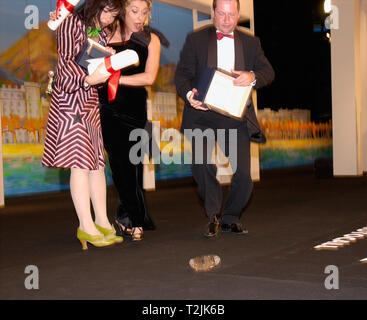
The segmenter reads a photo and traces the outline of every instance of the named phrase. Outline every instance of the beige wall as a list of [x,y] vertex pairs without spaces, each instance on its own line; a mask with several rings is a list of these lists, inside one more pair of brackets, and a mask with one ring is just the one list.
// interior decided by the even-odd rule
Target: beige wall
[[[188,9],[190,10],[195,9],[203,13],[210,14],[213,0],[158,0],[156,1]],[[240,11],[241,17],[249,19],[252,21],[253,19],[253,0],[241,0],[240,2],[241,6]]]
[[361,59],[361,69],[362,73],[361,76],[362,98],[362,136],[363,170],[365,172],[367,172],[367,0],[360,0],[360,9],[361,13],[360,16],[360,39],[361,43],[360,47],[361,49],[361,53],[360,57]]
[[365,113],[366,82],[365,41],[366,38],[364,29],[365,23],[362,18],[365,14],[366,4],[366,0],[333,0],[332,4],[338,8],[339,15],[333,18],[338,20],[338,29],[331,29],[331,54],[332,70],[333,140],[334,176],[353,176],[363,174],[364,164],[366,163],[365,144],[363,140],[366,130],[366,122],[361,115]]

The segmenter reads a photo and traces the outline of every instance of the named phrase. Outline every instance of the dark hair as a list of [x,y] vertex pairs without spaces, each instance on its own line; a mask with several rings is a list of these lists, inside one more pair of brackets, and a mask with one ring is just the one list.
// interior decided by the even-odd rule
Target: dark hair
[[[88,27],[96,28],[95,20],[100,21],[101,14],[106,7],[112,11],[119,11],[121,14],[123,7],[123,0],[85,0],[85,2],[76,9],[75,12],[85,24]],[[116,23],[114,23],[108,27],[111,32],[114,33],[116,29]]]
[[[213,10],[215,10],[217,6],[217,0],[213,0]],[[239,12],[240,10],[240,1],[239,0],[235,0],[237,1],[237,6]]]

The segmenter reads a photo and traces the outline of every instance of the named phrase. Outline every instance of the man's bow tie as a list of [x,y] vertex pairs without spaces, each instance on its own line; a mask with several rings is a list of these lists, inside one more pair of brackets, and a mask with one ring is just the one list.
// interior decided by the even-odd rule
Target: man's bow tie
[[226,34],[219,32],[217,32],[217,39],[220,40],[224,38],[222,37],[228,37],[233,39],[234,37],[234,36],[230,34]]

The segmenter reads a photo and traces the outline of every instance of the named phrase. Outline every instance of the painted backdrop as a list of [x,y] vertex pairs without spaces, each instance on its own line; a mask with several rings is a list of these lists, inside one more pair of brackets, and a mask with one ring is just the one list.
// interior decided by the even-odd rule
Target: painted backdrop
[[[46,192],[53,192],[69,188],[68,171],[42,167],[40,162],[42,154],[50,99],[46,92],[49,70],[55,70],[57,58],[55,34],[46,27],[48,13],[56,7],[56,0],[14,0],[0,2],[0,100],[3,152],[5,197]],[[310,122],[310,113],[306,110],[280,110],[276,112],[259,106],[259,120],[269,140],[267,144],[260,147],[260,168],[265,169],[312,164],[316,157],[331,157],[331,123],[317,124]],[[173,79],[179,55],[187,33],[192,31],[193,27],[192,11],[159,3],[154,0],[151,25],[164,33],[171,43],[170,49],[163,48],[159,73],[156,82],[149,90],[149,95],[152,117],[160,126],[163,140],[165,134],[171,135],[173,129],[178,130],[182,119],[183,101],[178,97],[174,86]],[[156,166],[156,180],[181,178],[191,176],[190,166],[183,164],[165,164],[161,161]],[[179,153],[179,157],[185,152],[190,152],[187,148],[161,143],[160,148],[163,153]],[[107,166],[107,180],[111,184],[110,172]],[[208,19],[203,14],[198,19]]]

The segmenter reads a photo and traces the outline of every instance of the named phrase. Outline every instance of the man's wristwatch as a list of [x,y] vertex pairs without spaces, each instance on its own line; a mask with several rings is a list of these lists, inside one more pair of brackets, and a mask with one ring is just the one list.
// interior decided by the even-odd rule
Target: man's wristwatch
[[85,81],[84,82],[84,88],[87,89],[91,86]]
[[254,81],[250,84],[253,86],[257,85],[256,84],[256,73],[255,75],[254,71],[250,71],[250,74],[251,72],[254,76]]

